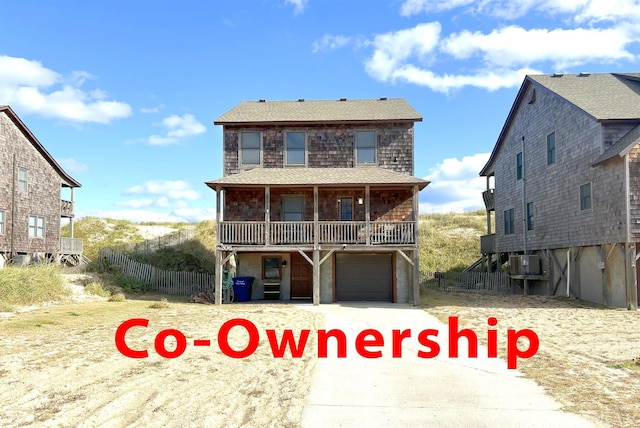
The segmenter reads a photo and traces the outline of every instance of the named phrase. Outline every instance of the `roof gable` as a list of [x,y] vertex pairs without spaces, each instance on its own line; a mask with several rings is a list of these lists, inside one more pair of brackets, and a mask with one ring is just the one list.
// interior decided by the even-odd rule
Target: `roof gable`
[[402,98],[381,98],[377,99],[349,100],[345,99],[337,100],[309,100],[287,101],[244,101],[219,117],[214,121],[215,125],[283,122],[288,123],[351,122],[388,121],[422,121],[422,116]]
[[56,171],[67,187],[81,187],[81,184],[66,173],[39,141],[32,133],[12,109],[7,105],[0,105],[0,113],[4,113],[9,117],[36,149],[53,168]]
[[490,168],[493,163],[516,114],[530,85],[535,85],[558,96],[566,102],[573,105],[598,121],[617,120],[640,120],[640,73],[626,73],[622,74],[606,73],[593,74],[585,73],[576,74],[532,75],[526,76],[519,90],[488,161],[480,172],[481,177],[488,175]]

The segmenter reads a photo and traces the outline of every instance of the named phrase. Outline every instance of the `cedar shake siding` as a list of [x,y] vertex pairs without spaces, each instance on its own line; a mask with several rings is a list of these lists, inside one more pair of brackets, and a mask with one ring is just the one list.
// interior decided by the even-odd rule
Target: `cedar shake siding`
[[[216,192],[218,239],[216,258],[219,267],[233,255],[237,256],[238,276],[255,276],[252,298],[278,299],[307,298],[315,304],[344,300],[377,300],[419,303],[418,194],[429,182],[414,176],[414,123],[423,119],[405,100],[381,98],[368,100],[280,101],[245,101],[216,119],[214,124],[223,126],[223,177],[205,183]],[[267,282],[264,277],[264,259],[279,265],[280,277]]]
[[307,168],[324,168],[331,167],[348,168],[356,166],[355,155],[355,136],[357,131],[374,131],[376,135],[376,165],[384,168],[411,175],[414,169],[413,160],[413,123],[381,124],[372,123],[355,126],[351,125],[320,125],[290,126],[258,126],[246,127],[225,126],[224,135],[224,176],[234,174],[256,165],[244,166],[239,163],[239,142],[241,132],[260,132],[262,148],[262,167],[268,168],[299,167],[285,165],[284,140],[286,132],[304,132],[307,140]]
[[[80,187],[77,182],[65,174],[10,108],[0,106],[0,210],[4,212],[4,233],[0,233],[0,253],[9,254],[13,248],[14,253],[30,253],[40,252],[48,254],[58,254],[60,250],[60,218],[72,216],[72,204],[61,202],[61,187]],[[37,216],[36,226],[41,226],[44,219],[44,236],[29,237],[29,216]],[[24,182],[24,176],[22,171],[26,171],[26,190]]]

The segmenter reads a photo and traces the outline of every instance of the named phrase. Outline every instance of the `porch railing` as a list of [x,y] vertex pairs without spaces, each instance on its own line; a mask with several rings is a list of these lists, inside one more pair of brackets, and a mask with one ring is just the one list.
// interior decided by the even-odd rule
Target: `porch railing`
[[314,222],[270,222],[270,243],[275,245],[282,244],[308,244],[314,242]]
[[83,239],[79,238],[75,238],[62,237],[60,240],[60,253],[65,254],[83,254]]
[[494,189],[490,189],[483,192],[482,195],[484,202],[486,210],[487,211],[491,211],[495,210],[495,196]]
[[74,205],[72,201],[65,200],[61,199],[60,202],[60,212],[62,217],[73,217],[74,213]]
[[[288,245],[313,244],[317,233],[318,243],[323,244],[377,245],[388,244],[410,245],[415,243],[414,232],[414,222],[370,222],[367,230],[367,223],[362,221],[319,221],[318,230],[314,230],[314,222],[309,221],[299,222],[278,222],[269,222],[269,245]],[[258,245],[266,245],[266,222],[233,222],[225,221],[220,223],[220,243],[225,244]]]

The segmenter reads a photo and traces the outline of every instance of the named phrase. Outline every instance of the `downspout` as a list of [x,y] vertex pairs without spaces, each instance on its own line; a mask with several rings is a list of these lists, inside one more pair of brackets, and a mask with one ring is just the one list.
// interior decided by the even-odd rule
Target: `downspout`
[[11,238],[10,243],[11,249],[11,258],[13,258],[15,253],[14,252],[14,234],[15,212],[15,203],[16,169],[16,156],[14,152],[13,157],[13,172],[12,197],[11,220]]

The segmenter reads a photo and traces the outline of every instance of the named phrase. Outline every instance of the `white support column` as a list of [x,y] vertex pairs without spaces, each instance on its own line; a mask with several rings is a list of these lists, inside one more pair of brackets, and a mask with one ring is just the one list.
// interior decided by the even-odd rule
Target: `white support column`
[[319,305],[320,301],[320,251],[316,245],[313,252],[313,305]]
[[414,306],[420,306],[420,292],[419,257],[419,188],[416,184],[413,188],[413,199],[414,221],[414,240],[415,248],[413,254],[413,294]]
[[366,233],[366,244],[367,246],[371,244],[371,239],[370,216],[370,186],[366,184],[365,189],[365,217],[366,225],[365,229]]
[[220,222],[221,216],[221,188],[220,186],[216,186],[215,193],[216,191],[216,235],[217,245],[220,245],[224,243],[222,242],[221,241],[221,234],[220,236],[221,228]]
[[70,191],[71,197],[71,207],[72,213],[71,211],[72,216],[70,218],[70,237],[74,239],[74,226],[73,219],[74,211],[74,189],[72,186]]
[[314,199],[314,237],[314,248],[317,248],[319,243],[319,207],[318,209],[319,201],[319,191],[317,185],[313,187]]
[[268,246],[270,245],[270,186],[266,186],[265,189],[265,245]]
[[219,248],[217,248],[215,258],[215,283],[216,281],[215,288],[215,304],[222,305],[222,279],[223,275],[222,270],[222,250]]

